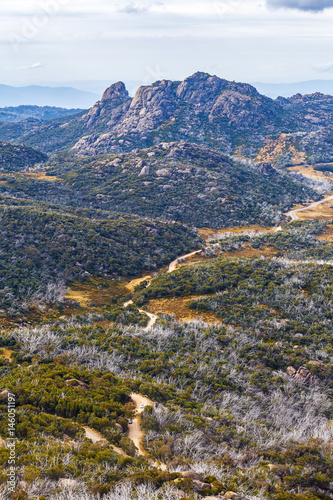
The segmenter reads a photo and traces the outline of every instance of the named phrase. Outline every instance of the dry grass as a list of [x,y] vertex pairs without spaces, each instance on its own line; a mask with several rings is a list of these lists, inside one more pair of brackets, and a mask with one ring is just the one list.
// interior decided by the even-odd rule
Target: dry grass
[[329,225],[331,224],[327,225],[327,228],[324,233],[320,234],[318,237],[319,240],[331,243],[333,243],[333,225]]
[[148,305],[148,310],[156,314],[160,313],[172,315],[179,321],[185,322],[190,321],[197,321],[202,320],[209,324],[221,323],[221,318],[210,312],[200,312],[196,310],[188,309],[188,304],[192,301],[199,298],[205,298],[209,296],[194,296],[151,300]]
[[3,357],[11,361],[12,360],[11,358],[12,354],[14,351],[9,350],[3,347],[2,348],[1,346],[0,351],[2,351],[2,353],[0,353],[0,357]]
[[265,245],[263,248],[259,249],[252,248],[249,243],[245,243],[245,247],[241,249],[236,251],[222,253],[223,256],[234,257],[252,257],[263,256],[272,257],[278,254],[278,251],[272,247]]
[[299,220],[333,220],[333,209],[329,207],[333,206],[333,199],[328,201],[310,209],[299,212],[296,214]]
[[82,308],[99,307],[110,306],[114,297],[121,295],[127,295],[129,291],[125,288],[124,283],[110,279],[102,278],[92,278],[85,282],[75,282],[67,294],[66,298],[78,303]]
[[64,180],[55,176],[48,176],[47,177],[46,172],[30,172],[24,173],[26,172],[20,172],[20,175],[22,175],[25,177],[34,179],[39,180],[45,180],[54,182],[55,181],[62,181]]
[[254,231],[260,233],[265,233],[274,231],[274,227],[264,227],[257,225],[250,225],[252,226],[239,227],[235,227],[225,228],[218,230],[207,228],[202,228],[198,229],[200,236],[206,240],[211,239],[215,236],[217,237],[219,234],[228,233],[240,234],[245,232]]
[[317,171],[313,169],[313,166],[300,165],[296,165],[292,167],[288,167],[287,170],[292,172],[296,172],[300,173],[306,177],[312,178],[323,179],[330,179],[331,175],[323,172]]
[[146,276],[132,280],[124,285],[130,292],[133,292],[135,288],[143,282],[146,281],[150,282],[152,280],[152,276],[150,275],[146,275]]
[[290,161],[293,165],[297,165],[305,163],[305,152],[299,151],[296,148],[293,142],[293,138],[288,134],[281,134],[278,139],[272,140],[268,140],[266,145],[259,151],[254,161],[258,163],[268,162],[273,164],[276,163],[281,155],[290,155]]

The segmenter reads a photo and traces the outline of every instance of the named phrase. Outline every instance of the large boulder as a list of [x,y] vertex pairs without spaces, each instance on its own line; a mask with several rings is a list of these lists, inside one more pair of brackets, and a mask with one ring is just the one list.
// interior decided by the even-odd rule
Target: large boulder
[[225,493],[224,498],[227,500],[241,500],[241,496],[238,494],[234,492],[229,491]]
[[65,381],[66,386],[68,387],[79,388],[88,389],[88,385],[85,383],[76,379],[69,379]]
[[181,473],[183,478],[186,478],[194,480],[203,482],[203,476],[200,474],[194,471],[186,471]]

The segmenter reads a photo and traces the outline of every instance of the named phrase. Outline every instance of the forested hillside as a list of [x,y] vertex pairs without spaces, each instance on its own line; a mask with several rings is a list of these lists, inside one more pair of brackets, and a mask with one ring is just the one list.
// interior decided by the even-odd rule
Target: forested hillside
[[[140,88],[133,99],[121,82],[111,86],[91,110],[47,120],[57,110],[12,110],[16,118],[26,112],[35,116],[0,126],[0,200],[0,498],[13,500],[333,500],[333,326],[333,227],[330,126],[333,99],[319,94],[273,100],[259,94],[254,87],[199,73],[180,82],[162,81]],[[7,479],[16,475],[11,488]]]
[[124,155],[98,156],[86,159],[78,159],[65,155],[51,161],[44,179],[27,178],[23,176],[10,177],[0,190],[8,196],[31,198],[44,202],[113,211],[169,221],[175,221],[197,227],[207,227],[218,228],[252,224],[275,225],[284,219],[283,215],[295,203],[303,203],[320,197],[319,191],[329,189],[330,183],[325,185],[300,177],[276,170],[269,165],[262,166],[244,162],[237,162],[228,156],[205,147],[182,143],[162,143],[157,146]]
[[108,220],[98,220],[88,217],[57,213],[51,209],[43,210],[27,206],[23,207],[3,206],[0,210],[1,219],[0,226],[0,248],[2,256],[0,266],[0,300],[1,308],[7,310],[12,314],[16,314],[23,309],[27,312],[33,306],[63,301],[67,283],[76,279],[84,279],[90,276],[99,277],[122,277],[139,275],[144,271],[155,270],[161,267],[177,256],[200,245],[200,240],[196,234],[178,224],[164,224],[160,222],[152,222],[132,217],[115,217]]

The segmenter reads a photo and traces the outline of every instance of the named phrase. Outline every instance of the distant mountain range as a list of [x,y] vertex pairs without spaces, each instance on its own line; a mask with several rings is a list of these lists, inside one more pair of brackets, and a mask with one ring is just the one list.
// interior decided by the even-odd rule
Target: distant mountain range
[[58,117],[72,115],[84,111],[80,109],[69,109],[50,106],[36,106],[22,105],[17,107],[10,107],[0,108],[0,122],[18,122],[32,118],[39,120],[50,120]]
[[228,154],[261,162],[270,162],[279,167],[308,163],[312,164],[333,162],[333,97],[319,92],[303,96],[298,92],[293,97],[272,99],[258,92],[256,88],[248,84],[225,80],[202,72],[198,72],[182,81],[161,80],[147,86],[140,87],[132,99],[123,82],[115,83],[105,90],[101,100],[97,101],[88,111],[83,111],[72,117],[61,116],[42,122],[30,119],[13,124],[0,124],[0,140],[23,144],[47,153],[70,150],[80,156],[93,156],[97,154],[118,154],[153,146],[163,142],[182,141],[204,145]]
[[325,94],[333,95],[333,80],[312,80],[310,81],[299,82],[291,83],[263,83],[257,82],[252,84],[260,93],[272,98],[276,98],[280,96],[285,97],[290,97],[298,93],[303,94],[310,94],[318,92]]
[[98,94],[91,92],[79,90],[71,87],[47,87],[34,85],[23,87],[15,87],[4,85],[0,85],[0,107],[4,107],[26,105],[49,106],[54,106],[66,108],[90,108],[96,101],[99,97]]

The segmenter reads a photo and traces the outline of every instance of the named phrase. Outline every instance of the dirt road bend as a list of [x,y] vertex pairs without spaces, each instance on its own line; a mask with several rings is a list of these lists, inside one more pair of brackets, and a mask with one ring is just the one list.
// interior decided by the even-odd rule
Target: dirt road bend
[[[139,416],[133,419],[132,424],[129,424],[129,429],[128,436],[134,443],[137,449],[140,456],[146,456],[147,458],[147,453],[143,447],[142,442],[144,435],[144,433],[141,427]],[[133,393],[132,392],[131,397],[135,405],[137,415],[141,414],[144,410],[146,406],[153,406],[153,402],[147,398],[139,394]],[[167,467],[164,463],[149,459],[150,463],[156,468],[166,471]]]
[[305,207],[289,211],[286,215],[290,216],[293,221],[298,220],[299,218],[296,214],[299,212],[307,210],[314,208],[319,205],[331,200],[333,200],[333,196],[330,196],[318,201],[311,204]]
[[176,259],[170,263],[168,271],[168,273],[170,273],[176,270],[177,266],[181,260],[192,257],[193,256],[201,252],[201,248],[200,250],[195,251],[186,255],[181,256]]
[[[102,434],[101,434],[97,431],[86,426],[83,427],[86,437],[92,441],[95,444],[99,442],[102,443],[107,443],[106,437],[105,439]],[[112,445],[109,444],[116,453],[123,456],[124,457],[129,457],[122,449],[116,446],[111,444]]]

